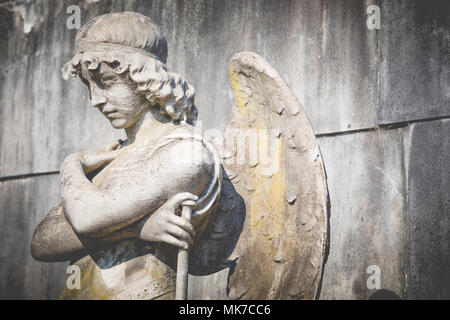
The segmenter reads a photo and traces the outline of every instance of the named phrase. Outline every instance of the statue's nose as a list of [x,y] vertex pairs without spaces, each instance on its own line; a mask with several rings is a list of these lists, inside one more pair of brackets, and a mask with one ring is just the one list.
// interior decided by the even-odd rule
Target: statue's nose
[[107,102],[105,97],[101,94],[97,92],[92,92],[91,97],[91,103],[93,107],[101,109],[106,103]]

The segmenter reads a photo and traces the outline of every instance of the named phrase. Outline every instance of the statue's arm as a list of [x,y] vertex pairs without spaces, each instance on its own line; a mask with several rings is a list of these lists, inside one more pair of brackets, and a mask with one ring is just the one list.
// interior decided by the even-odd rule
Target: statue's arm
[[61,201],[65,216],[77,235],[84,237],[92,237],[97,238],[118,230],[139,220],[161,206],[171,197],[178,193],[189,192],[198,196],[206,189],[211,179],[213,168],[212,161],[198,163],[196,154],[203,152],[203,146],[201,142],[188,140],[182,140],[170,144],[151,158],[139,171],[133,170],[107,187],[101,189],[92,184],[86,177],[79,159],[75,156],[70,156],[64,161],[61,171]]
[[188,203],[193,200],[195,201],[197,197],[189,193],[179,193],[172,197],[156,210],[139,221],[111,233],[98,238],[91,238],[78,236],[67,221],[63,213],[63,209],[60,204],[52,209],[35,230],[31,246],[31,254],[36,260],[47,262],[72,260],[78,256],[85,255],[88,249],[94,249],[109,243],[124,239],[138,239],[146,241],[163,242],[182,248],[187,249],[189,244],[193,242],[192,236],[196,235],[192,225],[180,217],[175,215],[176,207],[182,203]]
[[112,233],[96,239],[83,238],[78,236],[66,219],[64,215],[62,206],[59,204],[51,210],[45,218],[39,223],[34,232],[31,247],[31,253],[34,259],[47,262],[54,261],[66,261],[71,259],[78,254],[82,254],[88,249],[92,248],[123,239],[139,237],[138,226],[134,224]]

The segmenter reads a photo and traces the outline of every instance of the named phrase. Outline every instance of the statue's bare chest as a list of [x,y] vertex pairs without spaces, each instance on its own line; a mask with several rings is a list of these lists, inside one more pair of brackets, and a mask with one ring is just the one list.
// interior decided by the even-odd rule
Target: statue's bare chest
[[112,184],[122,183],[126,181],[129,181],[132,176],[143,176],[146,172],[146,165],[149,152],[148,150],[140,150],[136,147],[134,148],[126,149],[117,151],[119,152],[119,156],[103,169],[93,178],[92,182],[96,187],[104,188]]

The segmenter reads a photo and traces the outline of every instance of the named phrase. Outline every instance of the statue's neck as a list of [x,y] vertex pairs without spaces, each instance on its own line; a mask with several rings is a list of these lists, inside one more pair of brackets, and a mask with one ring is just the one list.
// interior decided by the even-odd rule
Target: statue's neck
[[160,111],[155,111],[150,108],[146,110],[145,109],[144,113],[138,121],[134,125],[127,128],[125,130],[127,137],[127,141],[126,145],[130,145],[137,141],[144,140],[142,139],[156,141],[163,136],[167,134],[174,129],[175,129],[175,125],[166,119],[163,119],[159,112]]

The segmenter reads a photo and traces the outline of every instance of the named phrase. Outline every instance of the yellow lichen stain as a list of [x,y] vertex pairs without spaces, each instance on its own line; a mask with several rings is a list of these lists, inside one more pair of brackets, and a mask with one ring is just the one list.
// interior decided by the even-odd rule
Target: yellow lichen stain
[[[286,177],[283,159],[283,152],[284,137],[281,136],[274,140],[268,139],[275,143],[275,146],[270,145],[271,155],[270,161],[274,169],[272,175],[267,175],[267,166],[260,164],[253,168],[245,166],[246,176],[254,176],[256,189],[247,193],[246,201],[247,207],[246,218],[249,224],[249,242],[246,247],[252,248],[254,255],[262,259],[257,265],[247,266],[253,268],[258,268],[259,279],[246,293],[244,299],[252,299],[252,297],[260,297],[261,292],[267,292],[271,288],[275,270],[285,267],[281,264],[274,265],[278,259],[277,253],[282,252],[281,260],[289,259],[289,254],[283,255],[291,249],[293,243],[285,240],[284,233],[288,222],[287,206],[285,198],[286,188]],[[261,92],[250,96],[244,88],[246,79],[242,79],[240,75],[230,70],[230,80],[238,113],[234,116],[240,116],[238,122],[243,129],[251,128],[268,130],[269,136],[274,123],[279,119],[265,103],[258,100],[257,94],[264,94],[264,88],[260,85]],[[260,142],[258,138],[258,153],[260,149]]]
[[80,267],[81,277],[80,281],[81,289],[71,289],[65,288],[59,299],[66,300],[101,300],[134,299],[174,299],[175,281],[176,275],[174,271],[163,262],[151,254],[149,254],[122,263],[131,263],[138,260],[145,260],[145,266],[134,275],[138,274],[138,277],[126,276],[123,281],[119,281],[114,287],[107,287],[103,279],[102,271],[88,255],[75,263]]
[[234,98],[239,111],[243,117],[247,115],[246,100],[248,98],[250,98],[244,95],[243,86],[240,79],[238,74],[230,70],[229,75],[230,82],[232,89],[234,93]]
[[112,299],[114,296],[114,291],[107,289],[103,282],[98,268],[94,262],[88,258],[84,258],[83,261],[76,263],[80,268],[81,274],[80,285],[81,289],[70,289],[66,286],[64,290],[59,299],[64,300],[103,300]]
[[[277,170],[271,178],[267,179],[261,172],[264,168],[258,167],[256,169],[255,167],[257,180],[256,184],[257,188],[252,196],[252,202],[250,215],[252,219],[251,227],[257,228],[261,216],[264,216],[264,220],[272,225],[266,229],[271,231],[269,233],[265,233],[268,238],[277,238],[274,233],[281,232],[283,228],[283,223],[282,216],[285,209],[285,200],[284,202],[286,186],[284,171],[282,170]],[[276,150],[274,154],[274,159],[270,160],[281,164],[282,142],[282,138],[276,140]],[[252,231],[256,231],[254,228]]]
[[[283,229],[283,214],[285,210],[285,199],[286,184],[284,172],[279,166],[281,165],[283,139],[281,137],[275,140],[276,146],[273,156],[270,160],[272,164],[276,164],[273,176],[267,180],[264,170],[268,169],[260,166],[246,170],[255,170],[256,184],[256,188],[250,195],[250,210],[248,214],[250,218],[250,230],[252,238],[258,235],[265,234],[265,239],[269,241],[276,239]],[[266,111],[259,101],[253,96],[249,96],[243,88],[245,84],[239,74],[230,70],[229,74],[231,86],[233,90],[235,102],[242,118],[240,122],[241,127],[257,129],[269,129],[262,114]],[[269,111],[267,120],[270,124],[274,119]],[[270,232],[263,233],[258,230],[259,226]],[[250,124],[249,115],[255,117],[255,121]],[[276,248],[276,244],[269,249],[273,252]],[[258,151],[260,150],[259,139],[258,140]]]

